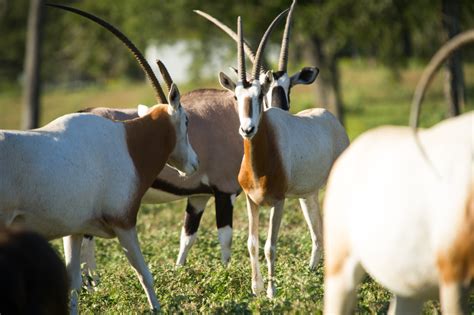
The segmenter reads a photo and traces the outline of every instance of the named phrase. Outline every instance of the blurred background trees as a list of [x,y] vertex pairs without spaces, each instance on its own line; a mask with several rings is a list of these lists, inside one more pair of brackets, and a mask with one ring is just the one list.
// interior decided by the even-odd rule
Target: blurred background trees
[[[318,106],[326,107],[343,119],[343,92],[340,87],[340,76],[339,65],[341,58],[361,58],[388,66],[396,79],[399,70],[413,62],[426,62],[443,42],[460,31],[474,27],[474,2],[470,0],[358,0],[299,0],[296,8],[290,48],[290,70],[296,70],[305,65],[316,65],[321,71],[314,88]],[[245,36],[254,48],[270,21],[284,8],[291,4],[291,0],[257,1],[243,0],[239,1],[179,0],[172,1],[142,0],[76,0],[62,0],[62,4],[71,5],[100,16],[115,25],[131,38],[143,52],[150,44],[159,46],[185,41],[193,60],[187,75],[190,80],[203,79],[211,61],[209,56],[218,52],[232,67],[235,63],[235,43],[209,23],[191,11],[198,8],[213,15],[234,29],[237,14],[243,16]],[[41,72],[44,86],[75,86],[90,82],[95,84],[117,79],[143,80],[143,75],[128,52],[119,41],[93,23],[73,14],[50,8],[45,9]],[[25,57],[28,11],[34,1],[22,0],[0,0],[0,90],[24,86]],[[458,113],[464,99],[462,61],[471,61],[474,56],[457,54],[447,65],[446,94],[452,105],[452,114]],[[272,37],[272,43],[278,52],[283,26]],[[219,71],[227,71],[226,67],[210,71],[214,79]],[[276,63],[277,58],[267,55],[267,62]]]

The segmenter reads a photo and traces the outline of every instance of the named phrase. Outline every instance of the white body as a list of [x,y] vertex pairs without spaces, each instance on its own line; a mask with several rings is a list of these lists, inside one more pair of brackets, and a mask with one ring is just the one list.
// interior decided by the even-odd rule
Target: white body
[[[391,308],[398,313],[419,311],[425,299],[436,297],[443,272],[439,265],[440,256],[451,251],[467,220],[466,214],[470,201],[474,192],[474,113],[469,113],[460,117],[447,120],[430,129],[419,131],[420,142],[426,154],[427,161],[416,145],[412,130],[404,127],[382,127],[367,132],[359,137],[335,164],[328,183],[324,207],[325,215],[325,225],[326,271],[331,270],[326,276],[326,292],[325,309],[327,313],[349,312],[348,297],[361,277],[363,269],[384,286],[396,294],[397,302]],[[442,294],[443,311],[456,312],[448,298]],[[474,252],[474,243],[469,245]],[[472,242],[472,237],[464,242]],[[466,279],[458,279],[460,283]]]
[[42,128],[30,131],[0,131],[0,220],[8,225],[18,222],[35,230],[50,239],[72,234],[90,234],[105,237],[114,237],[113,233],[103,220],[107,216],[119,218],[125,216],[134,196],[137,179],[132,161],[128,152],[123,125],[100,117],[84,114],[72,114],[59,118]]
[[279,149],[278,153],[282,158],[289,186],[287,192],[287,197],[304,197],[318,190],[325,184],[333,163],[349,143],[345,130],[335,117],[327,110],[320,108],[308,109],[293,115],[278,109],[272,108],[264,112],[276,134]]
[[189,174],[198,168],[197,157],[187,139],[186,115],[179,102],[179,93],[173,84],[169,94],[170,105],[156,105],[140,118],[125,122],[116,122],[90,114],[70,114],[59,118],[42,128],[29,131],[0,131],[0,225],[20,225],[36,231],[49,239],[64,237],[64,252],[72,293],[70,305],[72,314],[77,313],[78,293],[81,287],[80,253],[82,239],[85,234],[111,238],[117,236],[131,265],[135,270],[146,293],[150,307],[157,310],[160,306],[153,289],[153,278],[141,253],[135,227],[137,213],[141,198],[168,159],[179,169]]

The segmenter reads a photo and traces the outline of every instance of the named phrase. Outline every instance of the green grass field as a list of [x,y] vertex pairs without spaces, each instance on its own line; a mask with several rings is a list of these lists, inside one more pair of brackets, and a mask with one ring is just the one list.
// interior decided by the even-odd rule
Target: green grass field
[[[215,225],[214,201],[210,201],[203,217],[197,243],[191,251],[186,266],[178,269],[174,265],[178,251],[179,237],[185,205],[185,201],[153,206],[143,206],[139,214],[138,227],[141,247],[155,279],[155,290],[165,312],[174,313],[235,313],[262,312],[321,313],[323,294],[323,272],[321,263],[316,272],[309,270],[308,265],[311,248],[309,232],[296,200],[287,200],[277,251],[277,266],[278,294],[276,299],[270,300],[264,297],[253,297],[250,288],[250,265],[246,247],[247,221],[244,199],[241,195],[237,201],[234,216],[234,229],[233,252],[230,267],[224,268],[220,263],[220,252]],[[351,139],[368,129],[383,124],[407,125],[412,94],[421,72],[421,67],[413,66],[401,72],[400,80],[395,80],[388,69],[363,61],[343,61],[342,66],[342,88],[346,109],[346,126]],[[98,271],[101,277],[101,282],[96,292],[90,293],[84,290],[81,294],[80,309],[86,313],[142,313],[148,310],[146,298],[137,278],[130,267],[117,241],[99,239],[97,243]],[[59,90],[47,91],[43,98],[43,112],[41,120],[43,124],[58,116],[91,106],[130,107],[139,103],[153,104],[153,94],[148,85],[119,82],[97,87],[91,87],[73,91]],[[382,313],[387,310],[390,294],[367,277],[360,289],[357,309],[358,313]],[[428,94],[423,108],[422,125],[429,126],[441,120],[446,112],[442,89],[442,76],[438,76]],[[14,129],[19,127],[21,98],[17,92],[11,91],[0,95],[0,129]],[[314,105],[314,86],[299,87],[292,92],[292,110],[297,111]],[[261,253],[262,271],[266,274],[263,251],[268,219],[268,208],[261,211]],[[467,66],[465,75],[468,86],[468,100],[474,99],[473,84],[474,66]],[[425,312],[430,313],[437,309],[437,303],[430,303],[425,306]],[[62,252],[61,241],[53,241],[54,246]],[[192,86],[180,86],[181,93],[191,90]],[[464,111],[474,109],[472,100]]]

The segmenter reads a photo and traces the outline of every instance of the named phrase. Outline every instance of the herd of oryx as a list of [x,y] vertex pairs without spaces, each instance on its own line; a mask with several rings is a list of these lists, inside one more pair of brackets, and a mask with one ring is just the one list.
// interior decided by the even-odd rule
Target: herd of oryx
[[[444,121],[429,129],[417,131],[416,125],[424,92],[439,65],[456,49],[474,40],[474,31],[465,32],[448,42],[435,56],[423,76],[414,103],[412,128],[387,126],[374,129],[363,134],[350,145],[346,131],[332,114],[321,108],[308,109],[296,114],[289,113],[291,88],[298,84],[312,84],[318,75],[318,68],[306,67],[292,76],[287,73],[289,38],[295,0],[290,7],[278,15],[265,32],[255,53],[244,41],[241,18],[237,18],[237,33],[205,12],[195,11],[221,28],[237,42],[237,82],[221,72],[218,79],[225,90],[201,89],[181,95],[163,63],[157,62],[168,91],[167,96],[146,60],[132,42],[115,27],[93,15],[70,7],[51,5],[86,17],[110,31],[130,49],[155,89],[158,104],[150,108],[141,105],[136,109],[93,108],[60,117],[39,129],[24,131],[0,131],[0,225],[29,228],[47,239],[63,238],[67,274],[71,291],[69,309],[72,314],[78,312],[78,295],[82,284],[81,267],[81,250],[90,274],[94,275],[94,236],[109,238],[117,237],[130,263],[136,272],[153,310],[160,310],[160,305],[153,288],[153,277],[141,252],[136,231],[137,214],[141,203],[162,203],[187,197],[187,205],[177,264],[185,264],[187,255],[193,244],[206,203],[214,195],[222,264],[228,264],[231,254],[233,205],[236,197],[243,189],[246,199],[249,223],[248,247],[252,272],[251,291],[258,296],[265,288],[259,265],[259,206],[271,206],[267,238],[264,249],[268,269],[266,293],[270,299],[276,296],[275,268],[276,246],[286,198],[297,197],[311,234],[312,244],[310,267],[316,268],[324,249],[325,287],[324,310],[328,315],[352,312],[357,286],[366,272],[395,294],[389,310],[395,314],[421,313],[424,301],[439,297],[443,314],[469,313],[469,294],[474,282],[474,114],[470,112]],[[274,29],[286,16],[286,20],[277,72],[263,68],[262,59],[269,37]],[[19,299],[11,288],[11,295],[21,303],[34,302],[53,313],[55,303],[60,303],[57,295],[33,292],[35,299]],[[327,181],[323,221],[319,207],[318,194]],[[0,258],[9,239],[0,235]],[[253,62],[251,72],[246,71],[245,54]]]

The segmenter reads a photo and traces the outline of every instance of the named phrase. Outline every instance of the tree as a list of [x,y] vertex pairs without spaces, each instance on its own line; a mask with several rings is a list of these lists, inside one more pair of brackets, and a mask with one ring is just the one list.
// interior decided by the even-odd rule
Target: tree
[[24,100],[22,126],[23,129],[28,129],[37,128],[39,124],[40,102],[40,88],[41,84],[40,75],[41,46],[43,23],[43,18],[44,0],[31,0],[28,21],[27,40],[26,44],[25,65],[25,69],[24,73],[25,77],[24,94]]
[[[464,106],[465,96],[464,73],[463,74],[461,52],[457,50],[447,61],[445,71],[445,85],[444,90],[446,99],[449,106],[449,116],[456,116],[460,114],[460,108]],[[457,0],[442,0],[442,17],[443,27],[446,34],[446,40],[448,40],[455,36],[460,32],[459,25],[459,18],[460,2]]]

